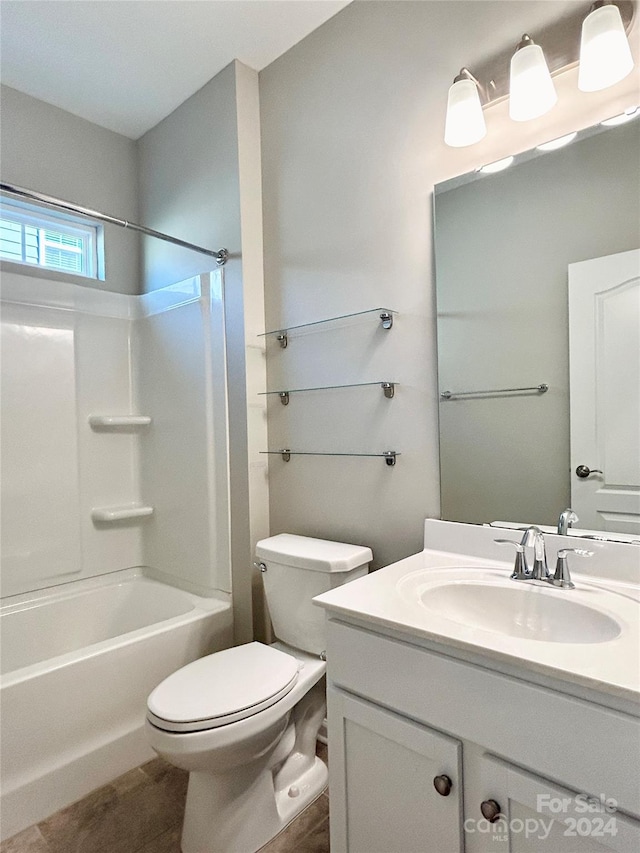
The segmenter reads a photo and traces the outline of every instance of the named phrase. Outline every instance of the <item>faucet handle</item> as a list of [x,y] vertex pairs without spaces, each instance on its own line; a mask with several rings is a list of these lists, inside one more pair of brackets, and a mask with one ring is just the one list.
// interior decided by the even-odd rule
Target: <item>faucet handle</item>
[[528,580],[531,576],[526,562],[526,558],[524,550],[524,544],[516,542],[512,540],[504,539],[494,539],[494,543],[501,545],[510,545],[516,548],[516,554],[514,568],[510,578],[514,580]]
[[589,557],[593,556],[594,552],[584,549],[567,548],[569,549],[562,549],[558,551],[556,567],[554,576],[548,578],[548,582],[555,586],[565,589],[574,589],[576,585],[572,582],[569,570],[567,558],[568,553],[574,553],[580,556]]
[[575,553],[580,556],[590,557],[594,555],[594,552],[586,549],[570,548],[558,550],[558,558],[566,558],[567,553]]

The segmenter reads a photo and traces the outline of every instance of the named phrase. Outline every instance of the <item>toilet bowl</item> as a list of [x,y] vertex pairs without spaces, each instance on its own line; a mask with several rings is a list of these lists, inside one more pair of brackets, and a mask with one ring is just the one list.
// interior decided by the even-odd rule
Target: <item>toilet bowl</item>
[[[274,836],[302,809],[323,791],[327,783],[327,768],[315,754],[317,733],[325,715],[324,661],[277,643],[272,646],[252,643],[202,658],[166,679],[149,697],[146,728],[150,744],[168,762],[190,772],[188,796],[182,840],[183,853],[253,853]],[[222,667],[237,667],[241,662],[253,670],[262,669],[265,696],[254,702],[261,691],[252,684],[244,700],[234,679],[234,702],[227,703],[225,716],[217,714],[208,719],[188,720],[204,708],[201,694],[194,713],[189,710],[186,689],[190,674],[206,683],[208,667],[211,681],[219,677]],[[275,694],[267,695],[278,684]]]
[[310,602],[314,594],[366,573],[372,556],[368,548],[282,534],[258,543],[256,554],[261,557],[267,597],[271,610],[275,630],[280,640],[271,645],[253,642],[218,652],[187,665],[164,680],[149,696],[146,729],[150,744],[162,758],[190,773],[182,837],[182,853],[254,853],[279,832],[326,788],[328,767],[315,755],[317,734],[326,714],[323,613]]

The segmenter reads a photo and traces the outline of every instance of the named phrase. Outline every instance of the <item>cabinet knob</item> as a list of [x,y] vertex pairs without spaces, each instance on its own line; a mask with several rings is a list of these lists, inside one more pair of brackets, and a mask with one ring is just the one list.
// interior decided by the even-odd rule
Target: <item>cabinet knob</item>
[[482,802],[480,808],[483,816],[489,823],[493,823],[497,821],[501,814],[501,809],[499,804],[494,799],[490,799]]
[[436,790],[441,796],[445,797],[449,795],[452,789],[452,782],[450,778],[446,775],[439,775],[433,778],[433,783]]

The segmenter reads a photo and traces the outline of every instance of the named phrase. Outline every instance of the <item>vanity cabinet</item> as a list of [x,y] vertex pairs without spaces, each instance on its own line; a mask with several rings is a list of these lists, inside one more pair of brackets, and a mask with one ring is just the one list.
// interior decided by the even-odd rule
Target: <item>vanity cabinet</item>
[[601,794],[589,799],[583,792],[556,785],[534,774],[491,755],[484,755],[479,758],[480,773],[484,789],[500,807],[505,819],[496,823],[494,832],[489,826],[478,826],[473,820],[465,825],[469,834],[483,834],[489,838],[490,849],[496,849],[496,842],[512,853],[531,853],[539,851],[546,853],[608,853],[636,853],[640,848],[640,822],[624,816],[617,812],[612,799]]
[[[639,776],[640,718],[508,675],[451,655],[451,650],[348,623],[333,614],[328,620],[328,690],[332,853],[588,853],[636,853],[640,848],[640,781]],[[437,792],[433,779],[445,776],[452,782],[447,797]],[[494,823],[486,819],[502,814]]]
[[[329,689],[329,715],[336,734],[331,743],[332,784],[332,840],[332,848],[362,853],[422,853],[426,850],[451,853],[463,853],[462,832],[461,743],[455,739],[368,702],[335,689]],[[343,808],[334,810],[334,798],[343,804]],[[341,768],[333,772],[334,763]],[[434,785],[435,778],[440,791]]]

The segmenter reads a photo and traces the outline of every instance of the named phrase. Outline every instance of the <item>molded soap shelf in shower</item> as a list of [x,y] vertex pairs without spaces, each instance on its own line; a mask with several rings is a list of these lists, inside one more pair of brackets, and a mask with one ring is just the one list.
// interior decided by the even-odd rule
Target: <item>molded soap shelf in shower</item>
[[131,519],[147,517],[153,514],[154,508],[150,506],[145,506],[138,504],[130,504],[126,505],[101,507],[91,509],[91,517],[93,521],[111,523]]
[[91,415],[88,420],[91,427],[98,430],[103,430],[123,428],[140,427],[151,424],[151,417],[142,415]]

